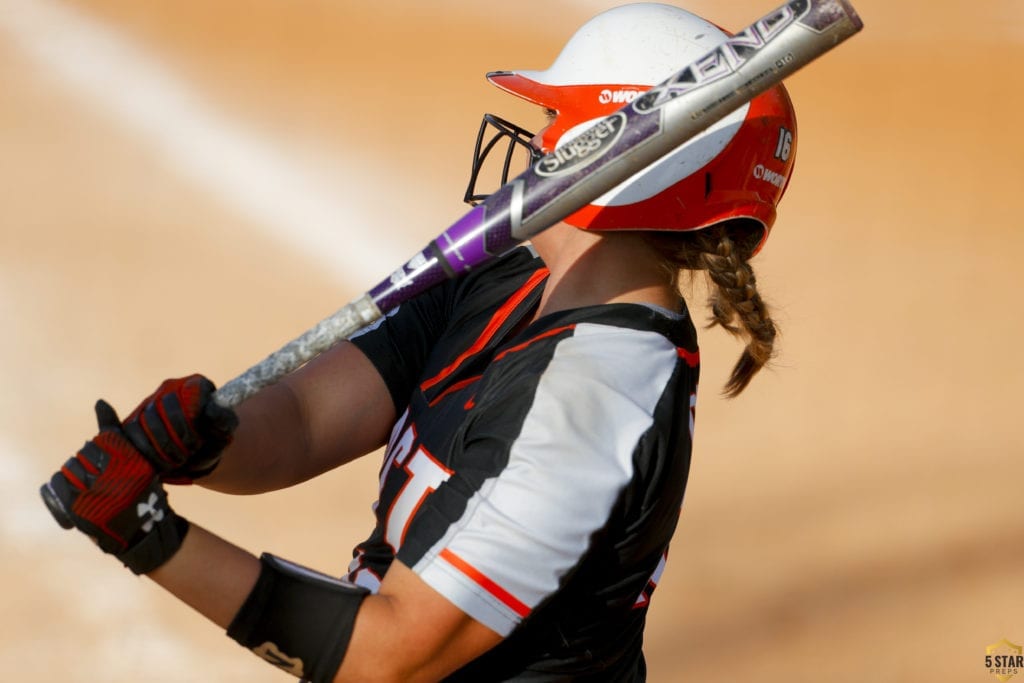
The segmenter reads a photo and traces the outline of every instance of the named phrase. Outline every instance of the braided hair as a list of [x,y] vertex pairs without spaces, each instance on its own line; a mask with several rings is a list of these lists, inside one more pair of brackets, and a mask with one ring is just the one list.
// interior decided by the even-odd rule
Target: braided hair
[[708,327],[720,326],[731,334],[747,342],[722,391],[729,399],[741,393],[760,370],[768,363],[775,353],[774,345],[778,333],[765,302],[757,289],[756,276],[748,261],[754,246],[758,243],[763,227],[750,221],[738,220],[690,233],[672,233],[654,232],[646,233],[647,240],[663,255],[664,269],[678,289],[680,270],[705,271],[710,285],[708,304],[711,314]]

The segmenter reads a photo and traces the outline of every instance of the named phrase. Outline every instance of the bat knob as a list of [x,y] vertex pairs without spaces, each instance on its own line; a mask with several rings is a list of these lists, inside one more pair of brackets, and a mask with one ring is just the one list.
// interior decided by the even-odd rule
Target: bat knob
[[74,527],[74,523],[63,504],[53,491],[49,482],[46,482],[40,489],[40,494],[47,508],[60,526],[66,529],[70,529]]

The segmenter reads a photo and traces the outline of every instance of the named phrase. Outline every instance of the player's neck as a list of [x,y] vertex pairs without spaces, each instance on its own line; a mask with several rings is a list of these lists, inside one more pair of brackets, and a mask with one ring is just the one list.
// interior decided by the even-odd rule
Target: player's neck
[[584,306],[611,303],[648,303],[671,309],[679,308],[679,297],[659,264],[658,254],[637,233],[596,233],[583,231],[562,223],[535,237],[531,242],[551,272],[537,312],[537,317],[558,311]]

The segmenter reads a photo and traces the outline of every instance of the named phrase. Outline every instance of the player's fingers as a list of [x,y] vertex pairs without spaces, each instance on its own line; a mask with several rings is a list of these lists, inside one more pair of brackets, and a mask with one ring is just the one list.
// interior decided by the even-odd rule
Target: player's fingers
[[160,411],[165,423],[169,428],[171,435],[176,438],[184,453],[189,453],[199,447],[200,440],[196,432],[177,395],[172,394],[163,397],[160,402]]
[[96,403],[94,408],[99,429],[101,431],[120,428],[121,423],[115,410],[111,405],[101,398]]
[[[166,466],[172,466],[183,462],[187,457],[188,451],[175,431],[177,428],[166,415],[164,404],[167,396],[164,401],[149,404],[142,412],[139,422],[153,447],[157,451],[160,462]],[[180,412],[180,408],[171,411],[176,417]],[[187,421],[184,425],[184,430],[188,432]],[[172,396],[173,403],[178,401]]]

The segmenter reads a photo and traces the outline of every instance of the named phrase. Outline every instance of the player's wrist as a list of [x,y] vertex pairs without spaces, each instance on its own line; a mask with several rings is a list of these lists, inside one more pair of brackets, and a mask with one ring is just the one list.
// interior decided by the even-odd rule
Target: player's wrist
[[[166,502],[166,495],[155,500],[151,497],[137,504],[139,508],[145,507],[153,522],[149,530],[140,535],[123,551],[116,554],[117,559],[136,575],[146,574],[164,565],[179,551],[190,528],[190,524],[187,519],[177,514]],[[154,482],[161,489],[159,482]]]

